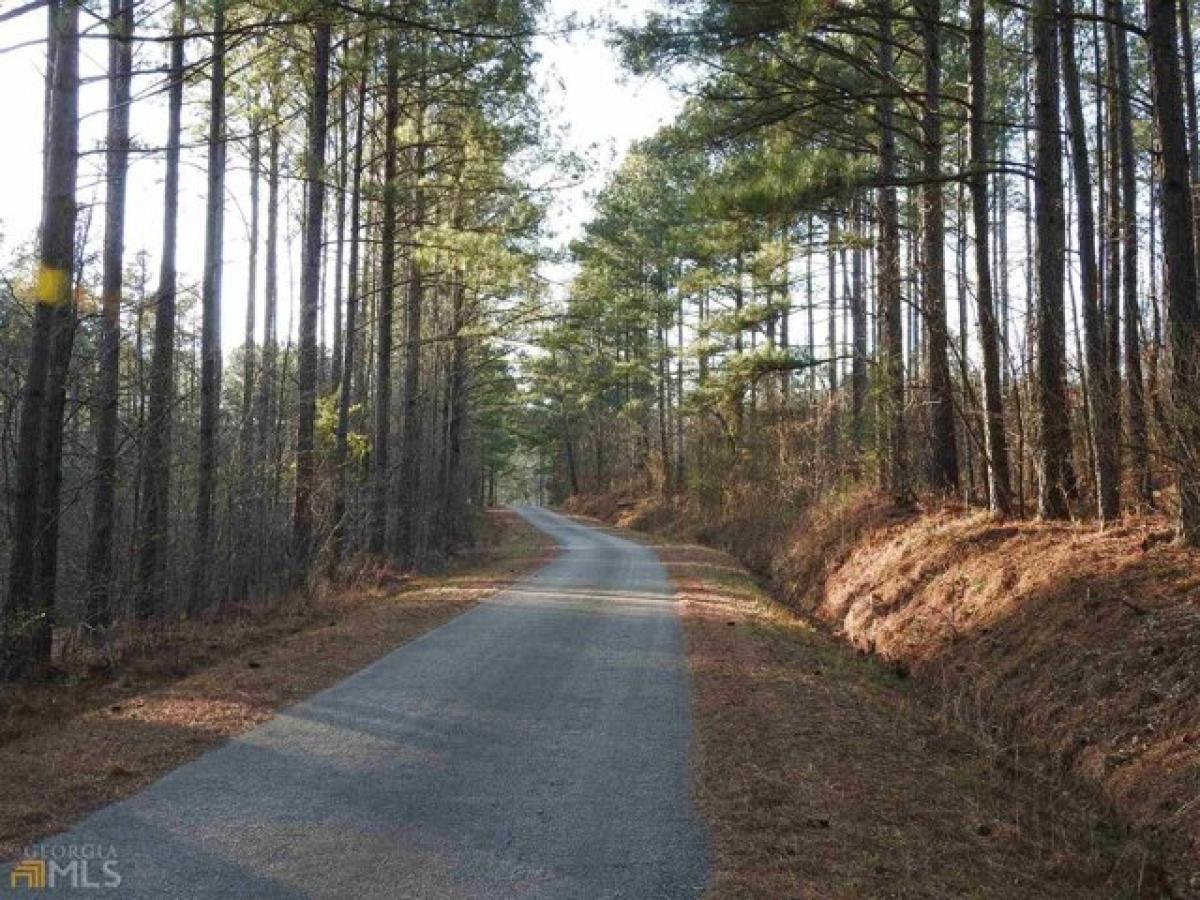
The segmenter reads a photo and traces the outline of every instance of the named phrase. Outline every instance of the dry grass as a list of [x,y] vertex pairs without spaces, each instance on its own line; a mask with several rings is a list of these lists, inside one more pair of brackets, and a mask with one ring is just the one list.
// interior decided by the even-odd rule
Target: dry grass
[[859,543],[812,610],[823,620],[834,624],[856,645],[911,666],[954,717],[988,724],[999,743],[1015,751],[1028,746],[1044,768],[1097,783],[1162,857],[1178,894],[1200,894],[1200,587],[1200,554],[1163,542],[1161,520],[1134,520],[1106,531],[1051,523],[998,524],[986,516],[934,511],[904,525],[881,529]]
[[17,687],[0,698],[0,859],[13,857],[29,842],[63,829],[80,815],[129,795],[199,753],[266,720],[276,711],[334,683],[397,646],[441,624],[540,565],[552,555],[551,543],[509,512],[490,513],[484,549],[460,559],[448,572],[435,576],[401,577],[387,570],[364,573],[353,588],[282,602],[262,611],[226,611],[223,616],[199,623],[178,623],[121,635],[116,652],[105,658],[82,650],[71,654],[54,683]]
[[696,792],[712,830],[717,863],[710,897],[1035,897],[1158,896],[1140,868],[1141,857],[1122,844],[1120,830],[1060,787],[1009,773],[966,730],[951,728],[915,699],[913,685],[894,669],[849,650],[768,598],[728,556],[698,547],[658,546],[681,596],[693,686]]
[[896,515],[879,495],[861,491],[822,505],[781,524],[778,513],[768,519],[732,514],[718,522],[699,520],[694,510],[645,499],[589,499],[574,508],[637,527],[649,523],[659,532],[693,537],[729,550],[763,577],[785,606],[911,679],[924,706],[982,741],[997,761],[1079,795],[1091,793],[1115,809],[1146,851],[1146,881],[1175,896],[1200,896],[1200,642],[1200,553],[1172,546],[1163,518],[1130,519],[1103,532],[1090,525],[995,521],[987,515],[943,506]]

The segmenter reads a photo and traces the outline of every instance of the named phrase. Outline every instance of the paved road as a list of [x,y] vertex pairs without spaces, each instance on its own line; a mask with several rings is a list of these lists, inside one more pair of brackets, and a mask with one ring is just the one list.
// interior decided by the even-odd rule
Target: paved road
[[[85,893],[125,897],[568,898],[679,898],[699,895],[707,872],[706,838],[690,800],[687,761],[690,738],[686,679],[677,614],[662,567],[651,550],[532,507],[519,514],[561,542],[561,556],[532,577],[239,738],[178,769],[132,798],[94,814],[48,844],[61,847],[95,845],[116,850],[121,889]],[[92,880],[105,879],[93,863]]]

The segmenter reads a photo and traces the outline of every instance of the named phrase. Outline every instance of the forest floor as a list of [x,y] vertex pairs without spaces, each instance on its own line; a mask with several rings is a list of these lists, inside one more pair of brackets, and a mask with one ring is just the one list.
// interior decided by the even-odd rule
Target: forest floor
[[[1195,638],[1186,566],[1158,537],[1161,523],[1146,522],[1099,540],[1077,528],[1072,542],[1036,523],[1009,525],[990,541],[955,529],[996,529],[996,523],[948,510],[896,518],[873,498],[859,496],[825,517],[770,536],[752,522],[708,524],[652,501],[608,497],[576,501],[571,508],[647,531],[680,590],[693,677],[698,796],[713,829],[718,862],[712,893],[721,896],[1193,896],[1190,818],[1198,798],[1193,739],[1197,695],[1183,696],[1195,665],[1182,652]],[[1130,574],[1126,543],[1166,555],[1154,563],[1158,584],[1123,582],[1120,596],[1096,611],[1112,591],[1073,584],[1056,594],[1030,589],[1018,572],[991,579],[979,558],[988,547],[1011,569],[1029,563],[1028,579],[1099,578],[1110,568]],[[690,540],[722,542],[769,578],[773,600],[733,557]],[[993,618],[974,641],[962,618],[963,597]],[[1011,528],[1030,545],[1001,547]],[[1096,664],[1106,681],[1101,693],[1089,668]],[[957,586],[954,591],[931,592],[941,579]],[[1125,630],[1108,638],[1111,617]],[[1074,756],[1058,749],[1074,741]],[[1053,558],[1052,547],[1074,558]]]
[[271,717],[278,710],[335,683],[398,646],[434,628],[513,583],[554,556],[553,542],[508,511],[489,512],[480,548],[458,557],[445,572],[410,577],[383,570],[363,572],[350,587],[320,590],[313,596],[286,599],[255,609],[229,610],[202,622],[171,623],[118,636],[116,652],[105,659],[80,648],[68,653],[53,681],[9,689],[0,700],[0,857],[12,858],[30,843],[60,830],[85,813],[124,798],[191,758]]

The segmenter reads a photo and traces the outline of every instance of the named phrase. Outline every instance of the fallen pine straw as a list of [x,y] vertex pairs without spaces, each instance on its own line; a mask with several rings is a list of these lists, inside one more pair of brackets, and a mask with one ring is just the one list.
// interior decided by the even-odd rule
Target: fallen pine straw
[[1014,897],[1159,896],[1139,845],[1123,841],[1120,828],[1064,787],[1008,772],[966,730],[951,728],[917,702],[902,672],[855,654],[761,594],[747,575],[727,571],[732,560],[710,549],[660,546],[681,598],[694,695],[696,795],[711,826],[717,862],[711,897]]
[[1114,867],[1147,896],[1200,896],[1200,656],[1200,554],[1169,545],[1162,519],[1137,519],[1106,531],[1078,525],[994,521],[987,515],[949,508],[898,515],[877,495],[861,492],[802,515],[765,520],[730,512],[721,520],[704,519],[693,510],[647,499],[617,503],[611,498],[577,502],[573,508],[636,527],[648,522],[658,531],[722,546],[751,563],[791,613],[876,660],[885,672],[895,673],[923,711],[970,736],[992,764],[1039,785],[1036,795],[1076,797],[1098,822],[1094,845],[1115,847]]

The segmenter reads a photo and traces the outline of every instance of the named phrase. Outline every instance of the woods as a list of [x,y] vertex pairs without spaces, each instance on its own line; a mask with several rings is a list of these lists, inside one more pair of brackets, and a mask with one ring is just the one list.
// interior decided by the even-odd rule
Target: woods
[[1125,514],[1158,511],[1174,517],[1178,540],[1195,545],[1197,300],[1193,208],[1195,115],[1188,4],[1040,0],[1021,10],[989,3],[736,4],[719,0],[679,3],[620,34],[625,59],[633,73],[668,72],[691,96],[679,117],[636,148],[599,196],[596,216],[573,248],[580,267],[561,322],[542,334],[543,355],[533,360],[534,426],[553,497],[641,483],[714,516],[770,503],[798,512],[833,497],[871,472],[900,508],[932,495],[1010,515],[1111,523]]
[[[48,17],[43,221],[30,259],[18,255],[5,263],[2,397],[5,578],[0,593],[0,677],[11,680],[44,673],[58,644],[79,639],[104,647],[125,624],[200,617],[348,575],[372,552],[410,568],[435,562],[471,540],[490,475],[513,449],[496,416],[512,398],[514,377],[498,343],[502,322],[520,321],[533,304],[543,205],[529,181],[541,138],[529,79],[538,3],[494,3],[247,4],[236,0],[181,0],[165,5],[119,0],[104,5],[54,0],[13,12]],[[93,107],[79,98],[96,77],[81,71],[81,39],[107,46],[100,201],[89,200],[92,147],[79,137]],[[203,195],[203,267],[197,283],[180,278],[181,198]],[[128,193],[130,164],[156,169],[162,206]],[[161,247],[130,246],[127,219],[135,215],[140,236],[149,210],[161,210]],[[230,355],[230,291],[247,296],[244,334]],[[147,144],[148,121],[166,128]],[[231,259],[248,280],[231,283]]]
[[[6,263],[3,418],[6,558],[2,647],[6,678],[31,674],[49,661],[57,627],[102,645],[120,623],[199,615],[344,575],[368,556],[416,569],[470,542],[474,512],[496,499],[542,489],[549,499],[636,484],[712,511],[765,501],[800,511],[861,481],[876,481],[900,508],[932,496],[1009,515],[1114,522],[1127,513],[1166,513],[1183,543],[1200,541],[1197,243],[1192,196],[1197,166],[1191,13],[1186,4],[1040,1],[1021,11],[979,0],[839,5],[688,0],[617,32],[628,70],[663,73],[691,96],[676,119],[636,146],[596,198],[596,212],[570,250],[577,272],[564,293],[548,286],[544,195],[535,173],[554,159],[530,76],[540,5],[438,1],[264,7],[231,0],[178,1],[161,8],[114,0],[107,5],[46,3],[45,180],[40,234]],[[80,38],[105,42],[105,134],[94,147],[80,145]],[[131,171],[154,167],[159,248],[130,245]],[[203,264],[197,280],[179,278],[181,195],[203,197]],[[90,186],[94,155],[103,197],[82,198]],[[140,110],[154,110],[151,147]]]
[[0,6],[0,78],[10,131],[0,149],[8,179],[0,217],[0,777],[0,882],[51,888],[83,872],[79,846],[103,838],[132,895],[257,893],[626,896],[1185,896],[1200,883],[1200,667],[1200,208],[1200,122],[1191,0],[524,0],[35,0]]

